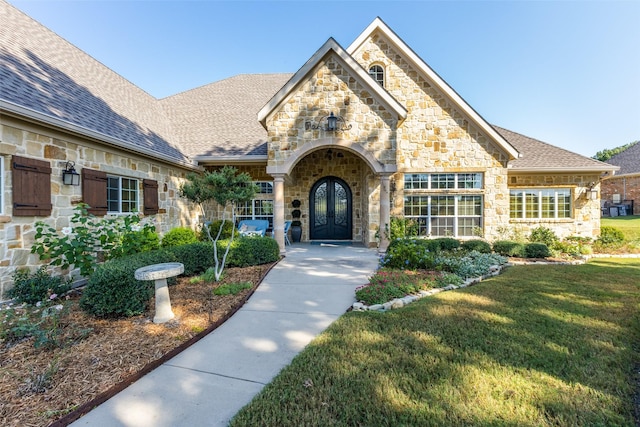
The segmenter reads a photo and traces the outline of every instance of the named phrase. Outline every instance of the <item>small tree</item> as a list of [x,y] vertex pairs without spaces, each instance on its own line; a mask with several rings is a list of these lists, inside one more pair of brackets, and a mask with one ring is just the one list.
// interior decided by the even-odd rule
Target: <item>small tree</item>
[[[188,182],[182,185],[180,189],[180,195],[199,205],[205,218],[204,203],[212,200],[222,207],[223,211],[219,229],[216,234],[215,239],[210,233],[209,221],[205,222],[204,228],[209,239],[213,244],[214,252],[214,266],[215,280],[219,281],[225,266],[227,256],[233,241],[235,232],[236,208],[238,204],[252,200],[258,190],[257,186],[253,183],[250,176],[246,173],[238,173],[237,168],[226,166],[220,170],[213,172],[206,172],[200,175],[193,173],[187,175]],[[231,220],[234,226],[223,256],[219,260],[217,244],[223,229],[227,207],[231,207],[232,216]]]

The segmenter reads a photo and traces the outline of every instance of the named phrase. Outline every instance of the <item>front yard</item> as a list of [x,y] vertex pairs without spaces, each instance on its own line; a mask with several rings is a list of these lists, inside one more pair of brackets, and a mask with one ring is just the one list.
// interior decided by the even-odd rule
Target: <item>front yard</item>
[[261,392],[232,422],[232,426],[274,425],[283,426],[411,425],[434,426],[473,425],[545,426],[550,425],[603,425],[634,426],[637,420],[636,410],[640,336],[640,259],[623,260],[594,260],[585,265],[515,266],[498,276],[476,286],[423,299],[403,309],[384,313],[354,312],[346,314],[310,345]]

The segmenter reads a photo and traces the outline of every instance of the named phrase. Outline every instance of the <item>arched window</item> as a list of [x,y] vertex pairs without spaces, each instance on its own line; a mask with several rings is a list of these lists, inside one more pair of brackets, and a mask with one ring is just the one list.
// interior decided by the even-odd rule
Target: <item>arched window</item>
[[380,85],[384,87],[384,70],[382,66],[378,65],[374,65],[369,68],[369,73]]

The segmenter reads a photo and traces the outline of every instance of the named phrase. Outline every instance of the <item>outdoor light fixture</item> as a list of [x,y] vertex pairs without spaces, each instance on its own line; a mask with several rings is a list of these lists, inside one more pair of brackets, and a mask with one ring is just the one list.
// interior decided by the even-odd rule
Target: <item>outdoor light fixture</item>
[[306,122],[305,127],[308,130],[312,129],[314,130],[319,129],[323,129],[327,131],[343,131],[352,129],[352,124],[347,125],[343,117],[339,116],[335,116],[333,112],[331,112],[330,115],[321,117],[316,124],[310,122]]
[[76,186],[80,185],[80,174],[74,169],[75,163],[72,161],[68,161],[66,164],[65,169],[62,173],[63,183],[65,185],[72,185]]

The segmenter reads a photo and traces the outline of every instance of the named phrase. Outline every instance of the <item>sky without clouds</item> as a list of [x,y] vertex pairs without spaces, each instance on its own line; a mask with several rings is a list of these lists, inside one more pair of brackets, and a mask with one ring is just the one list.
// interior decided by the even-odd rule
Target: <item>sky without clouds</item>
[[196,1],[7,0],[12,4],[155,97],[162,98],[238,74],[296,72],[328,38],[332,37],[345,48],[378,16],[481,115],[491,123],[588,156],[606,148],[612,148],[640,139],[640,1],[467,1],[390,1]]

